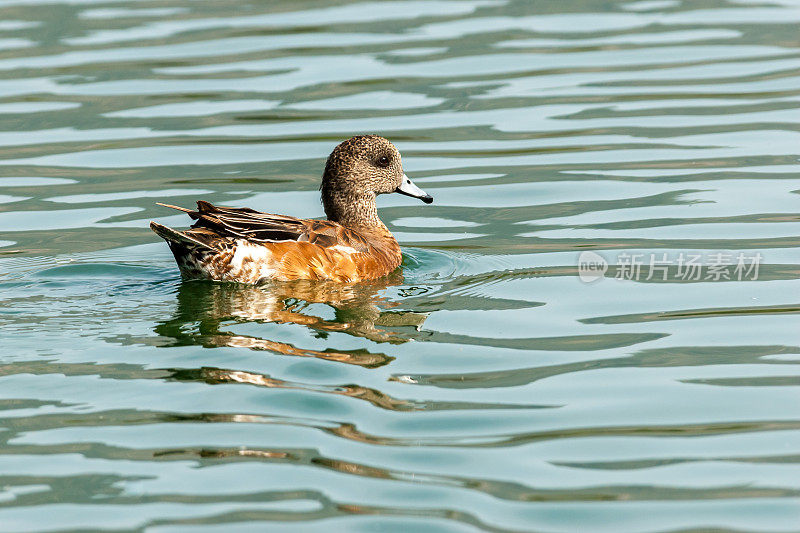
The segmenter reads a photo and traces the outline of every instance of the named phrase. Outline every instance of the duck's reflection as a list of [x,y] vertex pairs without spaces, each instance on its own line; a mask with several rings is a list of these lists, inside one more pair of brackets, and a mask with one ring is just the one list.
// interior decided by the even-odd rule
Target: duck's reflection
[[366,401],[379,408],[396,411],[410,411],[432,409],[457,408],[458,404],[452,402],[448,404],[440,403],[435,405],[430,402],[422,402],[395,398],[375,389],[353,384],[341,385],[324,385],[293,382],[274,378],[265,374],[212,367],[202,367],[198,369],[169,369],[171,379],[181,381],[205,382],[212,385],[237,383],[269,388],[291,389],[313,391],[318,393],[349,397]]
[[247,322],[298,324],[314,330],[317,336],[323,338],[332,332],[340,332],[368,339],[375,342],[399,344],[411,340],[409,334],[420,328],[427,314],[392,309],[397,306],[379,295],[379,291],[402,283],[402,274],[396,274],[370,283],[350,284],[313,281],[295,281],[256,286],[195,281],[185,281],[179,287],[177,312],[175,318],[156,325],[155,332],[162,336],[174,338],[179,345],[227,346],[266,350],[287,355],[313,357],[371,367],[384,365],[393,359],[389,356],[364,350],[311,350],[257,336],[233,333],[224,327]]

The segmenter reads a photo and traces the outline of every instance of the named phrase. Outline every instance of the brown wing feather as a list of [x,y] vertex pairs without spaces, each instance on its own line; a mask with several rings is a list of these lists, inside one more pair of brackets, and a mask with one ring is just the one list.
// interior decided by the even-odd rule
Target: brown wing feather
[[198,201],[198,210],[187,213],[196,221],[193,227],[203,227],[211,229],[222,235],[242,238],[255,243],[262,243],[284,241],[305,241],[324,247],[340,245],[351,247],[360,252],[365,253],[370,249],[367,240],[356,232],[330,221],[302,219],[290,216],[259,212],[249,208],[236,208],[217,206],[204,201]]
[[261,213],[248,208],[235,208],[216,206],[204,201],[198,201],[198,210],[189,214],[196,222],[192,227],[203,227],[211,229],[223,235],[242,238],[255,243],[260,243],[280,241],[297,241],[305,231],[305,225],[302,220],[290,216]]

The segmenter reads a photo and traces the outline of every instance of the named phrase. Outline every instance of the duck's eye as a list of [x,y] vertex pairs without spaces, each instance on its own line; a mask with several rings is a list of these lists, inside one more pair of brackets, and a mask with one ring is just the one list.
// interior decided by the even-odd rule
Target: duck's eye
[[386,156],[381,156],[377,161],[377,165],[381,167],[385,168],[389,166],[389,158]]

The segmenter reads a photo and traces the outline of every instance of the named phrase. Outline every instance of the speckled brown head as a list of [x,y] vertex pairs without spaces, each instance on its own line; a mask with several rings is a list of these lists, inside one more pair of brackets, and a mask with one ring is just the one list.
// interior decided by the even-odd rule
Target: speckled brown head
[[377,216],[375,201],[376,195],[397,192],[418,198],[427,203],[431,203],[433,198],[414,185],[404,173],[400,154],[396,147],[385,138],[375,135],[364,135],[353,137],[338,145],[329,156],[324,171],[321,188],[323,205],[328,219],[349,226],[358,227],[383,226]]

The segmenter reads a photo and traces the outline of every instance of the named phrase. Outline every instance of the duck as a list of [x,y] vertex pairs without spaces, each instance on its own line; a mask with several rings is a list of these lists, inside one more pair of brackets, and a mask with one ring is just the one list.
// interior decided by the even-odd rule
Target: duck
[[384,277],[398,268],[402,260],[401,248],[395,238],[378,216],[376,198],[379,194],[398,193],[432,203],[434,198],[414,184],[404,172],[400,152],[389,140],[377,135],[358,135],[338,144],[327,158],[320,187],[322,203],[327,220],[298,218],[287,215],[261,212],[249,208],[217,206],[203,200],[198,200],[196,210],[161,203],[157,204],[184,212],[195,222],[189,229],[181,231],[150,221],[150,228],[167,243],[184,278],[256,284],[272,281],[325,280],[340,283],[355,283]]

